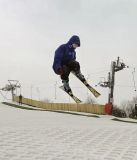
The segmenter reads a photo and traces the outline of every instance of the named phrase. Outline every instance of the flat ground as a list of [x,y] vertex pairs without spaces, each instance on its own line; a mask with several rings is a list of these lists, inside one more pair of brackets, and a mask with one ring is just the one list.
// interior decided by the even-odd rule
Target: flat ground
[[[0,104],[0,160],[72,160],[133,160],[137,160],[137,123],[130,123],[115,121],[111,120],[115,117],[109,116],[100,116],[100,118],[59,113],[54,112],[31,110],[22,109],[16,108],[2,104]],[[123,119],[127,121],[132,121],[129,119]]]

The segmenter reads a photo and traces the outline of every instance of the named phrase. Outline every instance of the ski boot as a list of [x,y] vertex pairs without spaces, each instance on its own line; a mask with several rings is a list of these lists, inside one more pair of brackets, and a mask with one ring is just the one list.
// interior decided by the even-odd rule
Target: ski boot
[[84,74],[83,76],[81,72],[77,72],[79,73],[76,73],[76,76],[83,82],[87,81],[86,80],[84,76]]
[[69,85],[69,81],[67,80],[62,80],[63,86],[65,91],[69,93],[70,92],[72,92],[70,86]]

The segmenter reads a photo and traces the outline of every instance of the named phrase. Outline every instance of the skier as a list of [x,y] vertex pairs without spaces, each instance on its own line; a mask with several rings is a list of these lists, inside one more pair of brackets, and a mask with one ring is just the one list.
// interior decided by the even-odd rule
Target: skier
[[78,47],[80,47],[80,40],[78,36],[77,35],[73,35],[67,43],[65,44],[60,45],[56,50],[55,53],[53,65],[53,69],[56,74],[60,75],[60,76],[62,80],[63,85],[66,92],[72,92],[70,87],[69,84],[69,75],[71,71],[75,73],[82,81],[85,81],[85,79],[80,70],[80,66],[79,62],[76,61],[76,54],[75,49]]

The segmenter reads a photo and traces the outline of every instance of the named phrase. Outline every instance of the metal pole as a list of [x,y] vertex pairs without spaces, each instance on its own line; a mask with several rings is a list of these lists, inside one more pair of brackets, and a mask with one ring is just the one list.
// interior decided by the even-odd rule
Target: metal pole
[[14,101],[14,89],[13,87],[11,91],[12,97],[12,101]]
[[115,68],[116,62],[112,62],[111,73],[110,86],[110,90],[109,99],[109,103],[112,103],[113,105],[113,94],[114,90],[115,76]]
[[57,98],[56,93],[56,91],[57,81],[55,81],[55,86],[54,84],[55,92],[55,100]]
[[32,90],[33,86],[32,84],[30,89],[31,93],[31,100],[32,98]]

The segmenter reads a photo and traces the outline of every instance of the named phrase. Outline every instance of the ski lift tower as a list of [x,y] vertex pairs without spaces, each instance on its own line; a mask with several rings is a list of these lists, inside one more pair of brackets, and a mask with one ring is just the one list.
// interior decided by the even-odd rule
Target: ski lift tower
[[15,95],[14,91],[18,88],[21,88],[21,86],[18,80],[8,80],[9,84],[8,84],[0,90],[7,91],[11,91],[12,99],[13,101],[14,99],[14,95]]
[[109,89],[108,104],[112,104],[113,106],[114,99],[114,95],[113,97],[114,92],[115,78],[115,73],[121,70],[123,70],[126,66],[122,61],[121,63],[119,56],[116,61],[112,61],[111,64],[111,70],[108,74],[108,81],[101,82],[98,84],[102,87],[108,87]]

